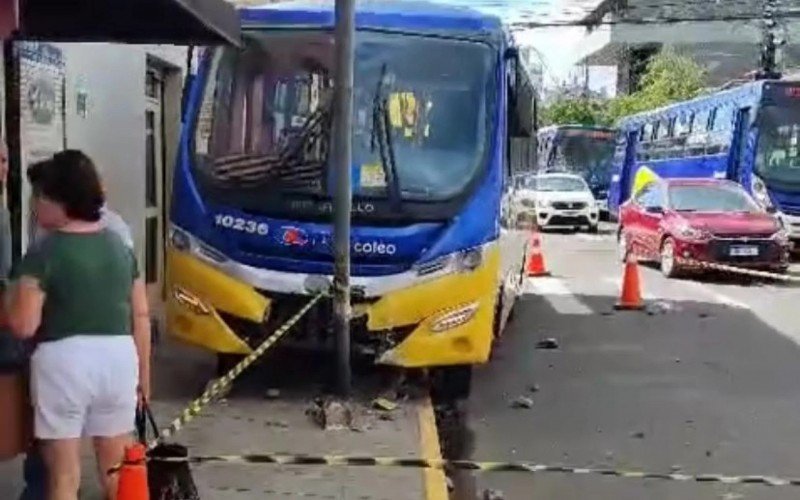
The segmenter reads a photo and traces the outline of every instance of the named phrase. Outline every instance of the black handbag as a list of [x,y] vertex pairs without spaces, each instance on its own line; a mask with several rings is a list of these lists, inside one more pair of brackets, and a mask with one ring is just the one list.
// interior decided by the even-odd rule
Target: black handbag
[[[161,443],[147,453],[148,458],[147,471],[150,500],[199,500],[200,496],[193,479],[188,461],[188,449],[180,444],[170,443]],[[149,406],[145,402],[137,412],[136,417],[136,428],[138,439],[143,444],[147,445],[147,429],[149,424],[155,438],[159,438],[159,430]],[[161,461],[157,458],[181,459],[177,461]]]

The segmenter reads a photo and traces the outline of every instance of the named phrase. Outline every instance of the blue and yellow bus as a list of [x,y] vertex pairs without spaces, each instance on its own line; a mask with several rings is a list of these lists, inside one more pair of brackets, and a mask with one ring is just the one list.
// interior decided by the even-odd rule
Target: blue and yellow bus
[[[527,240],[518,228],[510,201],[515,165],[528,165],[512,157],[522,141],[535,141],[535,95],[515,49],[498,18],[466,9],[417,2],[385,0],[357,3],[352,177],[353,191],[351,266],[353,293],[352,343],[380,363],[409,368],[432,368],[445,389],[462,396],[468,391],[472,365],[488,361],[494,336],[501,332],[521,285]],[[270,4],[241,10],[244,47],[206,50],[190,90],[172,196],[170,241],[167,253],[169,331],[180,339],[228,357],[247,353],[321,288],[329,286],[333,269],[331,134],[334,51],[334,2]],[[291,337],[328,344],[330,304],[324,304],[313,311]]]
[[608,208],[607,201],[613,166],[613,158],[616,140],[616,131],[612,128],[577,124],[575,125],[555,125],[542,128],[538,131],[537,171],[542,173],[551,172],[565,172],[582,176],[588,184],[599,204],[602,212],[607,212]]
[[793,240],[800,239],[800,82],[764,80],[751,82],[738,87],[710,94],[622,119],[618,125],[619,131],[614,157],[614,170],[610,190],[610,208],[612,213],[639,188],[655,177],[702,177],[728,179],[741,184],[767,209],[776,211]]

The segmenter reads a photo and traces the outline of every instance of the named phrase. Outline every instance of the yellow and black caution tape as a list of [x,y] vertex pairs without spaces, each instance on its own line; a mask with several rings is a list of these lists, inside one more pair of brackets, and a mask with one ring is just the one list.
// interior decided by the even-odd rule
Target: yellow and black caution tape
[[800,478],[788,478],[759,475],[745,476],[731,476],[715,474],[690,474],[678,472],[663,473],[621,469],[542,464],[531,462],[512,462],[457,460],[413,458],[340,455],[305,455],[276,453],[272,454],[221,455],[192,456],[187,458],[150,458],[151,461],[186,462],[193,464],[223,463],[234,464],[328,466],[387,467],[427,468],[449,470],[462,470],[480,472],[513,472],[534,474],[547,473],[574,475],[592,475],[630,479],[675,481],[682,482],[762,485],[775,487],[800,486]]
[[[676,258],[676,262],[691,269],[705,269],[721,271],[742,275],[786,282],[800,283],[800,276],[795,276],[788,274],[783,274],[731,265],[686,258]],[[634,257],[637,263],[646,262],[653,259],[648,259],[635,253]]]
[[724,264],[680,258],[678,262],[691,268],[698,268],[722,271],[749,276],[787,282],[800,282],[800,277],[786,274],[782,274],[754,269],[745,268]]
[[251,353],[241,361],[226,374],[218,379],[200,396],[189,404],[168,427],[160,431],[159,436],[148,444],[148,449],[152,450],[165,440],[179,432],[183,427],[197,416],[202,410],[206,406],[225,389],[250,366],[262,356],[302,318],[325,294],[317,294],[294,315],[265,340]]

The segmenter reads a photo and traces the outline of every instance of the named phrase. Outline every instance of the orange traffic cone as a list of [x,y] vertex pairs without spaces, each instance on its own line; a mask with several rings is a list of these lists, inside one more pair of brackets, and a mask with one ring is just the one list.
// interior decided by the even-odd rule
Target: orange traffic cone
[[642,299],[639,273],[637,259],[629,253],[625,266],[621,294],[619,302],[615,305],[615,309],[620,310],[641,310],[645,307]]
[[146,456],[146,449],[144,445],[137,443],[126,448],[123,464],[119,472],[118,486],[117,491],[117,500],[149,500],[149,494],[146,464],[145,460]]
[[541,241],[541,236],[536,225],[534,225],[530,241],[530,252],[527,263],[526,270],[527,277],[535,277],[548,276],[551,274],[546,270]]

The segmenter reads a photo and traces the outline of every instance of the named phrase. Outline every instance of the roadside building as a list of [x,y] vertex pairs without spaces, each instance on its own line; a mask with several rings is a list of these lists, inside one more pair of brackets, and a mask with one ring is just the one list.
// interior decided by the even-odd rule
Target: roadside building
[[7,199],[12,215],[16,253],[24,251],[28,237],[28,187],[24,174],[25,166],[62,148],[80,148],[94,159],[105,180],[110,206],[121,214],[132,228],[135,244],[153,299],[161,295],[164,271],[163,248],[165,238],[171,166],[178,149],[183,82],[189,58],[188,43],[238,43],[238,18],[233,7],[222,0],[121,0],[102,2],[87,0],[0,0],[0,40],[4,40],[0,58],[0,128],[11,149],[12,167]]
[[[589,26],[580,45],[578,64],[593,66],[615,66],[617,70],[617,93],[628,93],[636,88],[650,58],[665,46],[672,46],[677,50],[693,57],[707,68],[711,86],[718,86],[743,76],[757,68],[762,41],[763,0],[738,0],[734,2],[721,2],[641,0],[602,0],[582,21]],[[787,41],[783,54],[782,67],[800,64],[800,8],[792,2],[779,2],[778,24],[775,30],[777,36]],[[692,18],[694,22],[676,22]]]

